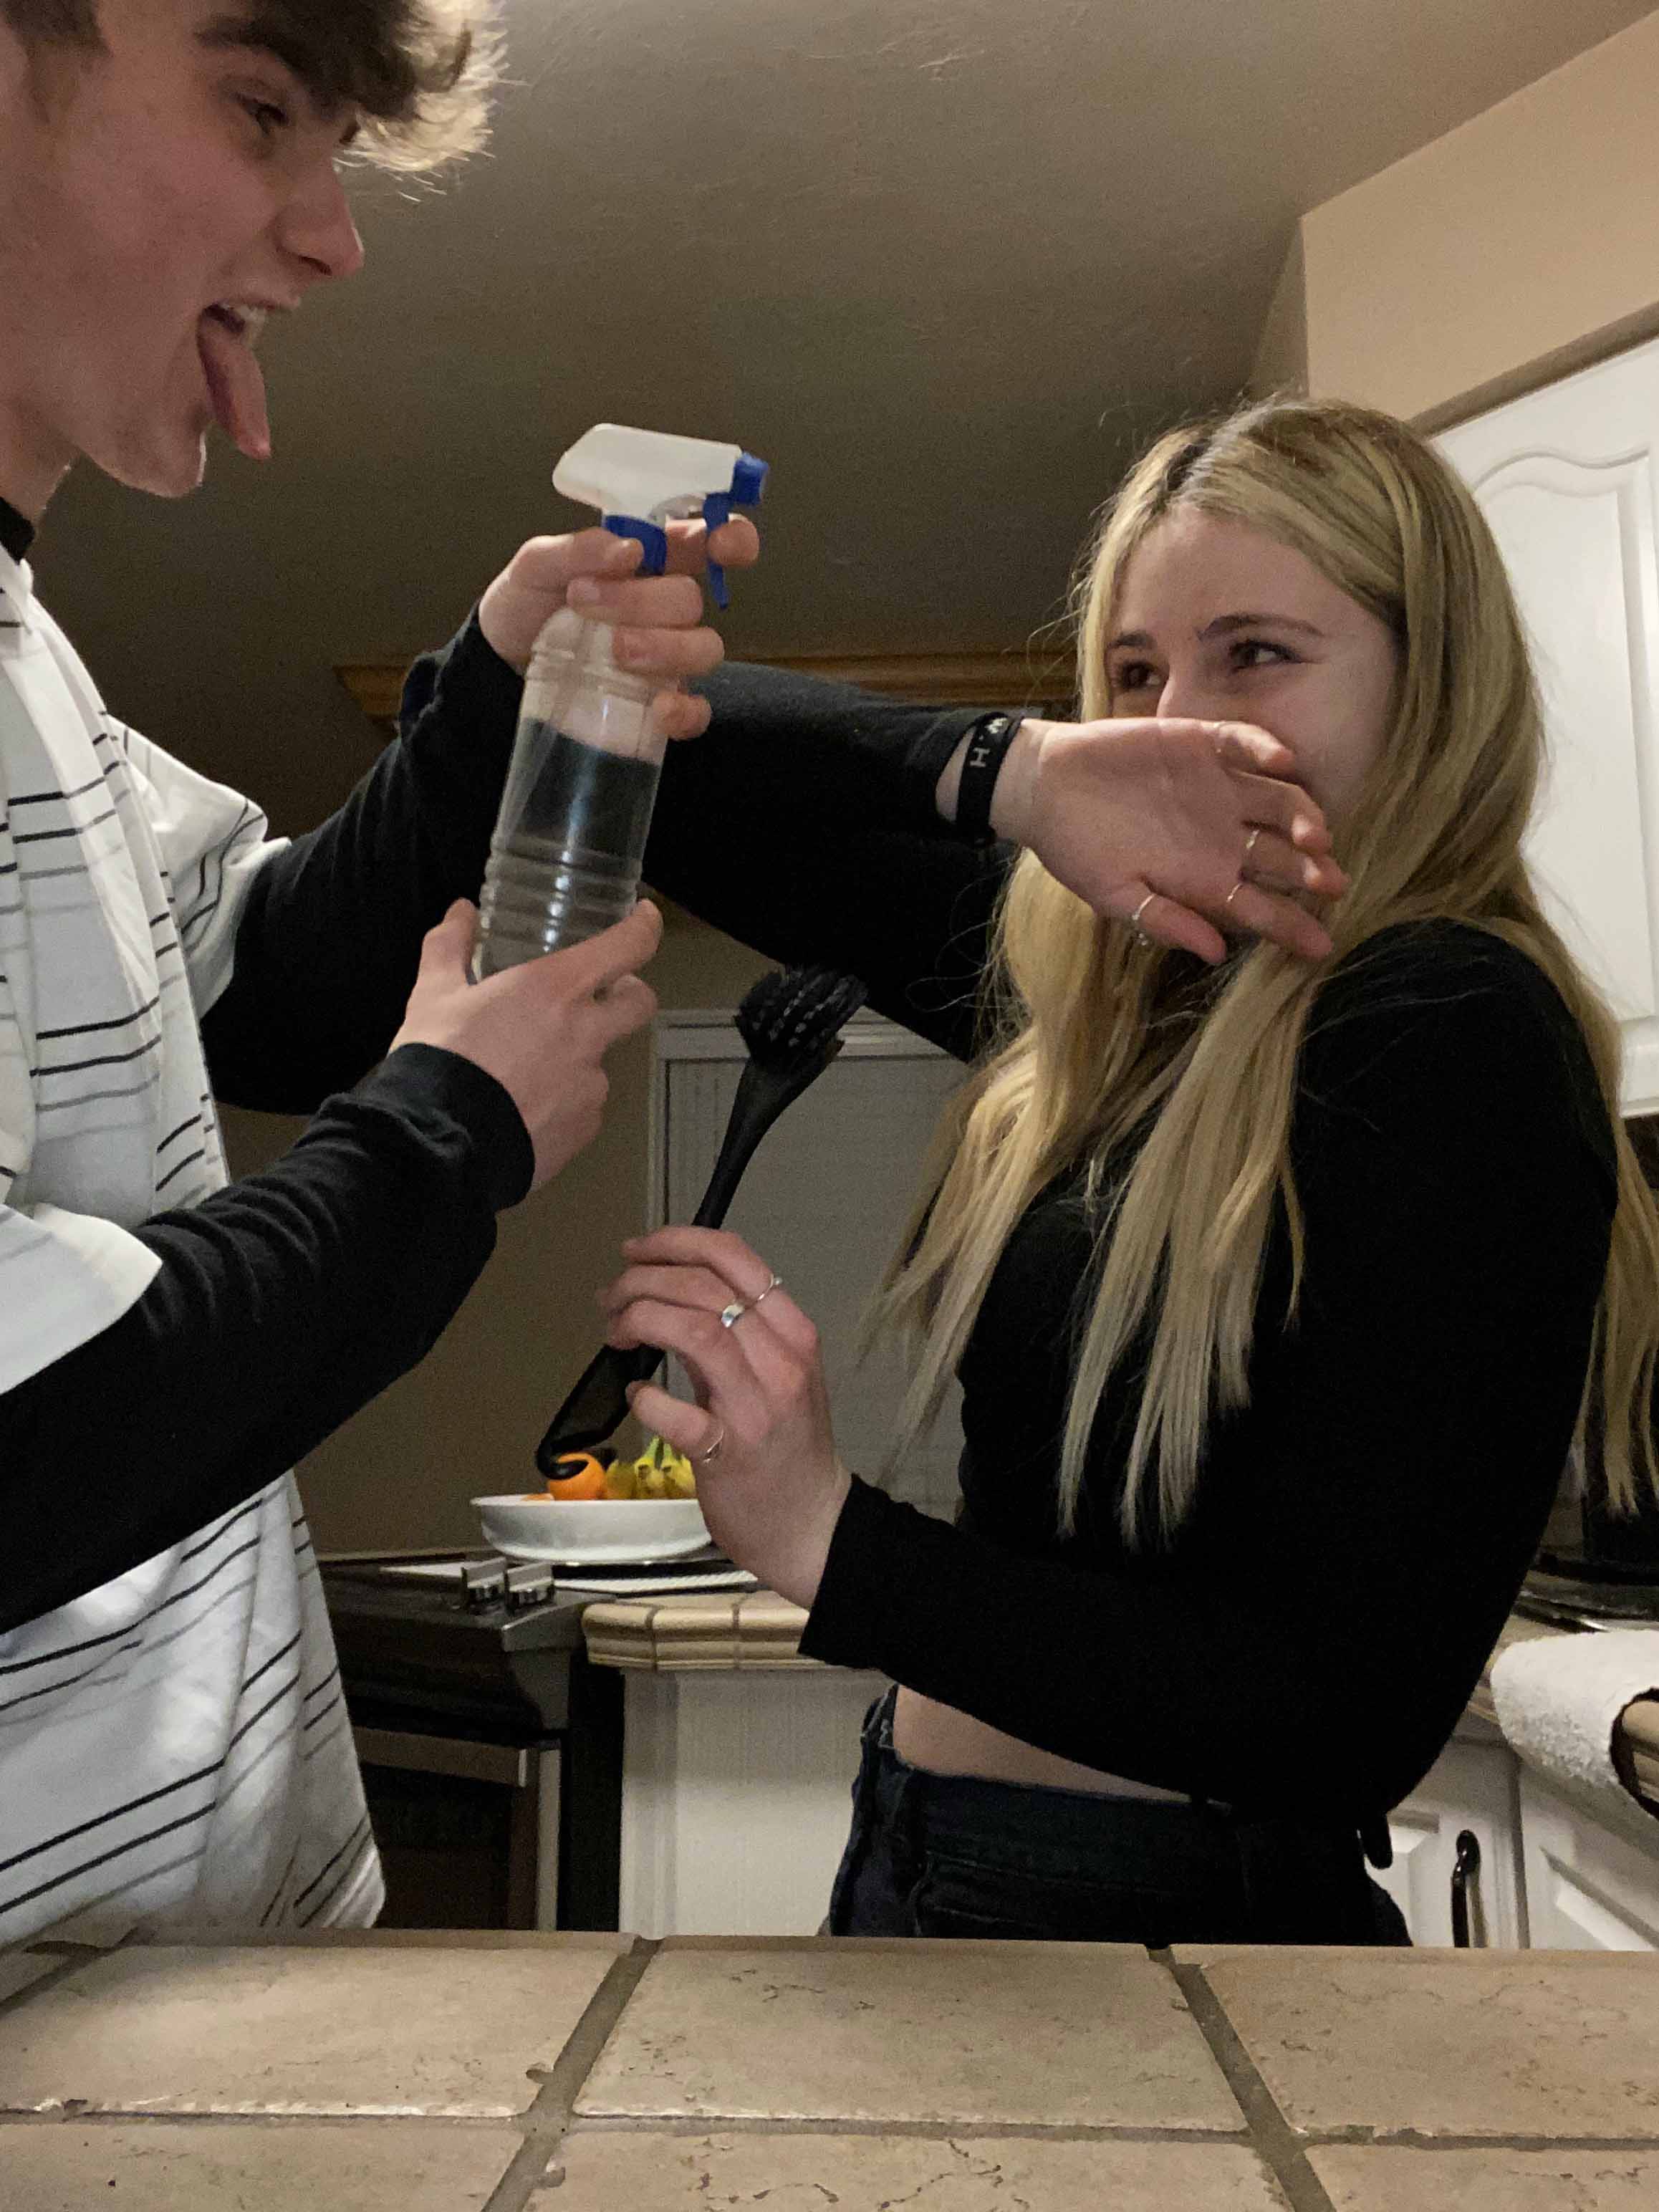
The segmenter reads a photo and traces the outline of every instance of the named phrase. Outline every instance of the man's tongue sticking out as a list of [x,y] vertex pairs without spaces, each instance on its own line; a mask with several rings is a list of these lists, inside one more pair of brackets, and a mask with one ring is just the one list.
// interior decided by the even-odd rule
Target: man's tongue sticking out
[[211,309],[199,319],[198,344],[215,416],[221,428],[246,456],[261,461],[270,459],[270,436],[264,377],[253,352],[239,330]]

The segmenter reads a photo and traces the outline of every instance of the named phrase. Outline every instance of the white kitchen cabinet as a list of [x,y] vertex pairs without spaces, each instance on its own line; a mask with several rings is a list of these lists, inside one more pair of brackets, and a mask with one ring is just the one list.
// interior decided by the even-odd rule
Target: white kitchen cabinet
[[1536,653],[1552,759],[1528,837],[1528,856],[1547,912],[1618,1012],[1625,1038],[1624,1107],[1632,1113],[1659,1109],[1659,562],[1656,558],[1656,518],[1659,514],[1659,343],[1650,343],[1510,403],[1444,434],[1437,443],[1474,489],[1501,545]]
[[828,1912],[831,1885],[848,1834],[863,1713],[886,1685],[880,1676],[828,1668],[632,1672],[627,1676],[619,1925],[651,1937],[678,1934],[805,1935],[814,1933]]
[[1523,1829],[1527,1907],[1533,1948],[1632,1951],[1659,1951],[1659,1844],[1650,1853],[1598,1825],[1529,1771],[1522,1771],[1520,1786]]
[[1472,1717],[1464,1723],[1418,1790],[1389,1816],[1395,1864],[1375,1877],[1400,1906],[1414,1944],[1448,1947],[1453,1942],[1452,1885],[1460,1837],[1472,1834],[1479,1850],[1479,1867],[1468,1883],[1470,1942],[1473,1948],[1525,1948],[1528,1939],[1522,1874],[1517,1759],[1494,1728]]

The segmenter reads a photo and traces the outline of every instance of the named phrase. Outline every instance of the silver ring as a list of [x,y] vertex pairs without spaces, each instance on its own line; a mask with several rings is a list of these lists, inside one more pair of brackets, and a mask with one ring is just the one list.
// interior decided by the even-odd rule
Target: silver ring
[[1261,826],[1258,825],[1251,830],[1239,866],[1239,873],[1242,880],[1256,844],[1263,833]]
[[740,1297],[729,1304],[721,1312],[719,1317],[720,1324],[724,1328],[730,1329],[745,1315],[750,1310],[753,1302]]
[[1146,908],[1158,895],[1154,891],[1151,891],[1143,898],[1130,918],[1130,927],[1139,945],[1144,947],[1148,945],[1153,941],[1141,926],[1141,917]]
[[693,1456],[696,1464],[711,1464],[720,1455],[726,1439],[726,1430],[721,1427],[710,1444]]
[[1245,887],[1244,878],[1241,876],[1236,883],[1224,902],[1224,911],[1230,911],[1239,891]]
[[753,1307],[757,1308],[775,1291],[784,1286],[781,1278],[773,1273],[765,1287],[751,1303]]

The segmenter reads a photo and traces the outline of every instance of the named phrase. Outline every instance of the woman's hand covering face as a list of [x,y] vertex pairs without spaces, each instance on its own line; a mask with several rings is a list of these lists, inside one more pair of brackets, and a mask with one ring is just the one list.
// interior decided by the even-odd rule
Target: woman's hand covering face
[[1296,758],[1279,739],[1249,725],[1168,719],[1113,719],[1080,725],[1027,721],[999,779],[993,817],[998,831],[1033,850],[1052,874],[1097,913],[1134,923],[1148,937],[1216,963],[1226,954],[1225,932],[1267,937],[1307,959],[1327,957],[1332,942],[1309,903],[1340,895],[1346,879],[1330,854],[1331,837],[1320,806],[1293,781]]
[[1394,629],[1293,547],[1240,521],[1179,506],[1153,526],[1129,556],[1115,582],[1094,677],[1111,702],[1110,719],[1076,728],[1038,725],[1015,744],[995,793],[994,826],[1030,846],[1054,873],[1097,911],[1133,920],[1146,934],[1213,961],[1224,954],[1225,933],[1264,936],[1308,958],[1330,951],[1316,906],[1345,889],[1329,835],[1355,811],[1383,756],[1399,676],[1400,652]]

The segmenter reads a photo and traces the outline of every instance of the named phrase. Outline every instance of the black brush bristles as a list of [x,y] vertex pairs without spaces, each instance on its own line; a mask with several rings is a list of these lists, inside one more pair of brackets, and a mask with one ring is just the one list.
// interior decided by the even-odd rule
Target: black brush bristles
[[806,967],[770,971],[750,988],[735,1013],[736,1026],[754,1061],[769,1069],[787,1068],[818,1053],[866,1002],[866,988],[859,979],[828,967]]

